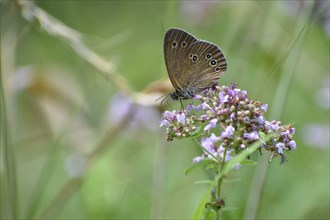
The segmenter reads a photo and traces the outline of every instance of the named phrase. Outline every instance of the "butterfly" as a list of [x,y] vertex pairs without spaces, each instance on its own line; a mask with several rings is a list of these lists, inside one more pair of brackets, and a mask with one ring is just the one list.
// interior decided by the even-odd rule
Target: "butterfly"
[[198,93],[217,84],[218,79],[224,75],[227,69],[227,63],[223,53],[218,46],[212,43],[198,39],[186,31],[176,28],[171,28],[166,33],[164,39],[164,54],[167,71],[171,82],[176,91],[170,93],[170,97],[174,100],[183,99],[191,99]]

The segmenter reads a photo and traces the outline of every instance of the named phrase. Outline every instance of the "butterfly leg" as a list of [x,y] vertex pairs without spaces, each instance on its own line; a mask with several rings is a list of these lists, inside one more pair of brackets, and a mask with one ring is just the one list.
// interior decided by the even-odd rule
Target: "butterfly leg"
[[182,99],[180,97],[179,99],[181,106],[181,110],[183,111],[185,109],[183,103],[182,104]]

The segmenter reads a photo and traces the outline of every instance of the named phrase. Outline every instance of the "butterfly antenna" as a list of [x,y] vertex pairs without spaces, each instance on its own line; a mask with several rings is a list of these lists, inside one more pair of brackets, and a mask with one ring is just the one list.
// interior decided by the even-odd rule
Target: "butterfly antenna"
[[167,98],[168,94],[165,94],[161,96],[154,101],[157,101],[164,97],[165,95]]
[[169,95],[170,94],[166,94],[164,95],[163,95],[155,100],[156,101],[161,100],[159,99],[163,98],[160,104],[161,106],[164,101],[165,100],[166,100]]

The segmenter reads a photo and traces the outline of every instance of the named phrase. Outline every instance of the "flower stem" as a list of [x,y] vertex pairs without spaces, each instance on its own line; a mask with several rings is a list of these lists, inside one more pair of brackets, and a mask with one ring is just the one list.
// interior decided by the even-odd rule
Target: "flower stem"
[[[222,184],[223,176],[222,176],[216,180],[216,201],[220,201],[221,199],[221,188]],[[220,174],[225,164],[226,154],[227,152],[227,148],[225,148],[223,155],[223,157],[220,164],[219,165],[219,171],[218,171]],[[217,209],[219,210],[215,210],[217,211],[216,215],[216,219],[219,220],[220,220],[221,208]]]

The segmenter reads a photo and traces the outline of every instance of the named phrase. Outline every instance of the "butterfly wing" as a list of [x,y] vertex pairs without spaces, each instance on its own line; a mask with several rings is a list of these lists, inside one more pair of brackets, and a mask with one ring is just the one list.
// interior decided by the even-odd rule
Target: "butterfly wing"
[[185,74],[186,72],[183,66],[184,64],[184,55],[187,54],[187,50],[193,43],[197,41],[195,37],[188,33],[180,29],[172,28],[167,31],[165,35],[164,42],[164,51],[165,61],[169,77],[173,86],[177,90],[181,90],[185,87],[186,83],[186,79]]
[[227,69],[227,63],[223,53],[218,46],[206,41],[198,40],[191,45],[186,52],[184,56],[184,60],[183,65],[186,71],[183,78],[181,78],[183,85],[188,91],[199,92],[216,84],[219,78],[224,75]]

